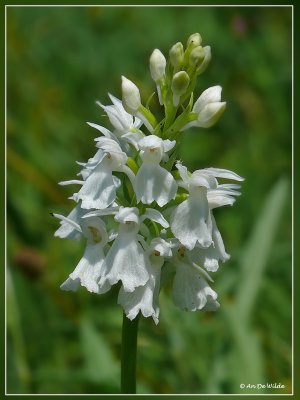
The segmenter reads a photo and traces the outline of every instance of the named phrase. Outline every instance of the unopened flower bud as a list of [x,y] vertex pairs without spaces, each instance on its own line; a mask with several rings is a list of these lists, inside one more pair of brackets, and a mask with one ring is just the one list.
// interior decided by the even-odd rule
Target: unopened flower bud
[[166,63],[166,59],[162,53],[159,49],[155,49],[152,53],[150,57],[150,71],[152,79],[156,82],[161,79],[162,79],[165,74]]
[[185,93],[189,84],[190,80],[189,76],[188,75],[185,71],[180,71],[173,76],[172,85],[172,89],[173,93],[180,96]]
[[188,75],[185,71],[181,71],[176,73],[173,77],[172,83],[173,101],[174,106],[176,106],[179,104],[179,100],[181,95],[185,94],[186,91],[188,87],[190,80],[189,76]]
[[221,86],[215,86],[209,88],[202,93],[195,103],[193,107],[192,111],[197,119],[190,122],[184,127],[184,130],[190,127],[195,126],[204,128],[208,128],[215,124],[223,113],[226,107],[226,102],[221,102],[221,93],[222,89]]
[[187,43],[187,47],[189,47],[193,48],[201,45],[202,41],[202,39],[199,33],[193,33],[188,39]]
[[210,46],[205,46],[204,48],[203,46],[204,57],[201,63],[197,65],[196,74],[198,75],[204,72],[209,64],[211,60],[211,50]]
[[141,105],[141,100],[140,93],[138,88],[133,82],[126,78],[127,77],[122,76],[122,99],[123,105],[125,110],[131,114],[135,114],[139,109]]
[[196,68],[201,65],[201,64],[205,57],[205,52],[202,46],[196,46],[191,52],[189,58],[189,65]]
[[174,68],[180,68],[183,62],[184,58],[184,51],[183,46],[181,42],[176,42],[178,43],[174,44],[170,50],[169,54],[170,56],[170,61]]

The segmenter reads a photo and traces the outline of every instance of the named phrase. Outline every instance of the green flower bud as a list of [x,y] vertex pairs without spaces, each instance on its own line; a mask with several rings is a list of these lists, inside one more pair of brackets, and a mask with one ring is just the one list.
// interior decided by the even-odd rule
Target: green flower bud
[[201,63],[197,65],[196,74],[198,75],[204,72],[206,69],[211,60],[211,50],[210,46],[206,46],[203,48],[204,56],[204,57]]
[[181,71],[174,74],[171,87],[172,88],[173,96],[173,102],[174,106],[178,106],[180,97],[181,95],[185,94],[190,82],[190,79],[188,75],[185,71]]
[[156,82],[161,79],[162,79],[165,74],[166,62],[166,60],[164,56],[159,49],[155,49],[152,53],[150,57],[150,71],[152,79]]
[[199,33],[193,33],[188,39],[187,43],[187,47],[189,47],[193,48],[201,45],[202,41],[202,39]]
[[191,52],[189,58],[189,65],[196,68],[201,64],[204,59],[205,55],[205,52],[202,46],[196,46]]
[[179,71],[181,72],[177,72],[173,77],[172,84],[172,89],[173,93],[180,96],[185,93],[188,87],[190,80],[189,76],[188,75],[185,71]]
[[170,50],[169,54],[170,58],[170,61],[174,68],[180,68],[183,63],[184,57],[184,51],[183,46],[181,42],[177,42],[179,43],[174,44]]

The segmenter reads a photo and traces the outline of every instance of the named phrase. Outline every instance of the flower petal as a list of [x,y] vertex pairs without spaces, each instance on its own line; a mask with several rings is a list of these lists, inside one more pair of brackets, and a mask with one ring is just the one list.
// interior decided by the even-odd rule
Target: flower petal
[[80,190],[75,197],[82,200],[82,208],[89,209],[93,208],[98,209],[103,209],[108,207],[115,201],[116,195],[116,189],[112,175],[112,172],[106,159],[103,159],[93,170],[85,182]]
[[163,216],[159,211],[151,208],[146,208],[146,212],[144,214],[141,218],[141,220],[148,219],[158,223],[165,228],[169,228],[169,224]]
[[168,139],[164,140],[163,141],[163,146],[164,152],[167,152],[171,150],[176,145],[176,141],[175,140],[171,141]]
[[140,168],[136,176],[135,185],[135,191],[137,198],[137,202],[141,201],[145,204],[151,204],[154,200],[161,207],[168,203],[171,199],[175,198],[178,186],[176,182],[171,173],[166,170],[159,165],[152,164],[148,163],[144,163]]
[[[87,123],[90,127],[94,128],[102,133],[105,137],[109,138],[118,142],[118,140],[115,134],[114,134],[106,128],[99,125],[91,122],[87,122]],[[95,141],[98,141],[99,138],[96,138]]]
[[204,266],[207,271],[214,272],[218,271],[219,265],[219,261],[225,262],[230,259],[230,255],[226,253],[222,237],[216,223],[215,219],[212,214],[212,235],[213,243],[210,247],[206,248],[201,248],[200,246],[196,246],[190,253],[189,256],[191,260]]
[[119,211],[119,207],[109,207],[105,209],[95,210],[87,213],[81,218],[86,218],[99,216],[103,216],[116,214]]
[[209,204],[210,209],[213,209],[219,207],[228,205],[232,206],[234,203],[236,199],[232,196],[225,193],[222,191],[215,190],[211,191],[208,191],[207,196]]
[[63,181],[59,182],[59,185],[62,186],[70,185],[74,184],[78,184],[82,185],[84,182],[85,181],[77,180],[71,180],[67,181]]
[[106,277],[110,284],[112,285],[116,283],[120,280],[122,281],[125,292],[132,292],[136,287],[145,285],[144,284],[148,281],[149,277],[148,271],[150,267],[149,262],[144,251],[139,243],[135,234],[130,234],[127,232],[119,233],[107,255],[104,263],[105,265]]
[[187,168],[179,162],[176,163],[176,168],[177,168],[182,179],[184,183],[189,183],[190,179]]
[[[60,214],[53,213],[52,215],[56,218],[60,219],[62,221],[61,224],[64,223],[69,225],[72,229],[72,230],[74,229],[79,232],[81,233],[82,231],[80,225],[72,219],[71,219]],[[56,231],[54,235],[54,236],[58,236]]]
[[98,281],[103,274],[103,270],[102,265],[103,265],[104,257],[102,245],[93,245],[87,244],[84,254],[82,258],[78,264],[75,269],[70,275],[68,279],[61,285],[61,290],[72,290],[74,291],[78,289],[79,285],[86,287],[88,291],[96,293],[105,293],[110,289],[110,285],[108,283],[100,289],[98,285]]
[[65,238],[70,239],[74,239],[76,240],[81,238],[82,236],[80,225],[81,218],[86,212],[86,210],[82,209],[80,204],[77,204],[75,208],[70,212],[66,219],[62,218],[59,214],[53,214],[61,220],[60,223],[60,228],[58,228],[54,234],[55,237]]
[[118,296],[118,302],[123,308],[127,317],[132,321],[140,311],[145,318],[152,317],[155,323],[158,324],[159,310],[158,304],[158,300],[160,281],[160,269],[153,268],[148,281],[144,286],[137,287],[133,292],[126,292],[122,286]]
[[204,171],[206,171],[216,177],[229,179],[238,181],[242,181],[245,179],[234,172],[226,169],[214,168],[205,168]]
[[204,247],[208,247],[212,243],[211,228],[211,218],[207,200],[205,196],[197,198],[197,202],[191,197],[180,204],[172,213],[170,221],[171,229],[174,235],[184,246],[190,250],[194,248],[197,242]]
[[215,301],[217,297],[217,293],[211,289],[207,282],[201,276],[197,270],[192,267],[188,264],[184,263],[180,263],[176,265],[176,272],[173,283],[173,291],[172,295],[174,303],[180,308],[184,310],[190,311],[194,311],[199,310],[204,308],[207,303],[209,296]]
[[203,309],[203,311],[209,312],[213,312],[217,311],[220,307],[220,306],[219,302],[215,299],[214,299],[210,296],[207,297],[207,302]]
[[80,283],[80,279],[79,278],[75,279],[71,279],[69,276],[66,281],[65,281],[60,285],[60,289],[64,291],[71,291],[75,292],[79,289],[81,285]]
[[139,146],[138,144],[141,139],[143,136],[141,132],[140,133],[138,132],[132,133],[134,132],[128,132],[122,135],[122,140],[123,140],[131,144],[137,150],[139,150]]

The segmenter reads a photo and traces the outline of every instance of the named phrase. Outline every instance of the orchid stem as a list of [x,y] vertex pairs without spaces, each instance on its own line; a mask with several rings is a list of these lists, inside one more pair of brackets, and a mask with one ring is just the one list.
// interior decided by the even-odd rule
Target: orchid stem
[[136,364],[137,342],[138,326],[139,316],[132,320],[132,321],[126,317],[125,313],[123,313],[122,339],[121,360],[121,394],[136,394]]

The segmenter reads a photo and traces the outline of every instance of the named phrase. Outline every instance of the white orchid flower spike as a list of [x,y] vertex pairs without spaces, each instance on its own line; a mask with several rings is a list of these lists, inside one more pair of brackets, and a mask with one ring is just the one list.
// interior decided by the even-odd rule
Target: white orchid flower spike
[[221,99],[222,87],[218,85],[206,89],[200,96],[196,95],[197,79],[207,68],[211,60],[211,46],[202,46],[203,39],[198,32],[190,36],[185,45],[177,41],[165,55],[157,48],[153,50],[149,62],[150,73],[155,85],[154,92],[144,102],[143,95],[144,88],[123,75],[121,85],[122,101],[109,93],[110,104],[106,105],[97,102],[108,123],[108,128],[99,123],[87,122],[100,135],[94,139],[98,151],[86,162],[76,162],[81,168],[75,179],[60,182],[60,185],[78,185],[79,189],[70,198],[74,203],[67,217],[53,213],[61,222],[55,233],[55,237],[71,239],[86,239],[86,246],[83,256],[73,271],[61,286],[63,290],[73,291],[83,287],[96,294],[106,293],[113,285],[118,285],[118,301],[124,312],[124,327],[133,326],[129,320],[135,320],[139,314],[158,323],[160,314],[159,297],[162,286],[173,279],[172,297],[176,306],[189,311],[201,310],[214,311],[218,309],[217,293],[210,287],[212,280],[207,273],[215,273],[221,264],[230,259],[214,215],[216,208],[233,205],[240,194],[240,182],[244,179],[232,171],[219,168],[202,168],[190,173],[180,161],[176,160],[186,130],[191,127],[207,129],[216,123],[226,108],[226,102]]

